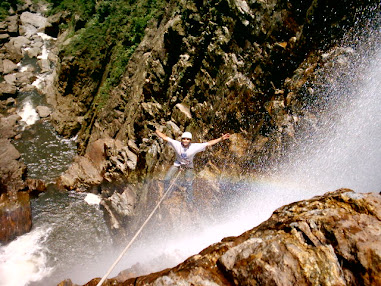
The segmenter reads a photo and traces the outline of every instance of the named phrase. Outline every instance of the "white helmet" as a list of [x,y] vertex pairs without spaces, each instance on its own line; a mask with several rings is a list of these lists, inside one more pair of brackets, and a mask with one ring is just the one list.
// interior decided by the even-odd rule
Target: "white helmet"
[[185,138],[192,139],[192,134],[189,132],[184,132],[181,137],[181,138]]

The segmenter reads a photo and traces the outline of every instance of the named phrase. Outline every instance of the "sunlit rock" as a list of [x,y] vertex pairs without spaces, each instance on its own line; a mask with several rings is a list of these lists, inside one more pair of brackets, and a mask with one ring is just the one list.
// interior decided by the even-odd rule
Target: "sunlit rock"
[[44,118],[48,117],[51,113],[51,109],[49,107],[45,106],[38,106],[37,105],[36,110],[40,118]]
[[[362,285],[366,286],[377,285],[381,283],[381,246],[380,242],[381,224],[381,195],[374,193],[356,193],[347,189],[343,189],[307,200],[290,204],[277,209],[267,221],[237,237],[224,238],[220,243],[212,245],[173,268],[164,270],[160,272],[119,282],[114,279],[106,280],[113,285],[281,285]],[[101,279],[96,278],[85,285],[94,285]],[[136,272],[136,268],[131,269],[130,273]]]
[[10,60],[9,59],[5,59],[2,61],[3,67],[3,73],[6,74],[10,73],[16,70],[17,69],[17,65]]

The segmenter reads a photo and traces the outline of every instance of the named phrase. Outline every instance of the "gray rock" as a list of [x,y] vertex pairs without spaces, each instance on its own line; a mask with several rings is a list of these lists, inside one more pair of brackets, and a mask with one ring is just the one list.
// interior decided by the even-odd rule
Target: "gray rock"
[[12,96],[16,95],[17,90],[15,85],[9,83],[5,81],[0,83],[0,98]]
[[10,42],[18,51],[22,52],[22,48],[27,45],[30,44],[30,41],[27,37],[23,36],[19,36],[11,39]]
[[0,119],[0,137],[3,138],[9,139],[14,137],[16,135],[15,128],[17,123],[21,118],[19,115],[15,114],[7,117],[1,118]]
[[52,112],[50,108],[46,106],[38,106],[37,105],[36,110],[38,114],[41,118],[45,118],[49,116],[51,113]]
[[4,44],[5,53],[7,58],[17,63],[21,61],[22,57],[23,57],[21,49],[17,49],[11,42],[8,42]]
[[3,68],[3,72],[4,74],[8,74],[18,69],[17,65],[10,60],[8,59],[4,59],[2,62]]
[[37,47],[34,47],[30,48],[26,50],[26,54],[31,58],[37,58],[37,57],[41,52],[41,48]]
[[18,22],[19,16],[17,15],[12,15],[14,16],[9,16],[7,19],[7,29],[9,34],[13,36],[19,35],[18,34]]
[[41,15],[37,13],[36,13],[25,12],[21,14],[20,19],[22,25],[26,25],[28,24],[33,26],[37,29],[45,28],[45,27],[47,24],[48,23],[46,18]]

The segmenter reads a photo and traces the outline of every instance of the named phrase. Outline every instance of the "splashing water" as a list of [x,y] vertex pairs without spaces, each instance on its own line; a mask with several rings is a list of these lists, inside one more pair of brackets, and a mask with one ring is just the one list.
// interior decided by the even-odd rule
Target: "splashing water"
[[23,105],[22,109],[18,112],[18,115],[20,115],[22,121],[24,122],[28,125],[32,125],[37,121],[39,120],[39,116],[37,112],[30,101],[26,101]]
[[378,47],[373,56],[366,61],[367,66],[363,68],[364,63],[359,62],[359,66],[351,75],[351,79],[358,79],[355,85],[347,86],[345,90],[335,90],[334,92],[343,94],[334,107],[339,115],[335,115],[334,119],[328,115],[324,122],[321,133],[314,135],[317,139],[313,142],[297,150],[297,154],[293,154],[293,161],[279,168],[279,177],[285,178],[289,181],[297,182],[301,186],[327,191],[331,191],[341,188],[349,188],[359,192],[379,192],[381,188],[381,178],[379,174],[381,170],[381,49]]
[[19,237],[15,240],[5,246],[0,246],[0,285],[5,286],[17,285],[18,286],[26,285],[30,282],[37,281],[42,277],[48,275],[52,269],[46,266],[48,249],[43,245],[52,229],[37,228],[27,234]]

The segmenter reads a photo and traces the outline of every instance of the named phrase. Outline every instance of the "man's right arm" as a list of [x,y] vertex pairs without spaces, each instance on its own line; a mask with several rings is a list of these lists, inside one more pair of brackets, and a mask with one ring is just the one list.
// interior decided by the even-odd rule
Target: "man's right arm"
[[156,134],[165,141],[168,141],[169,137],[167,136],[163,133],[157,129],[156,130]]

